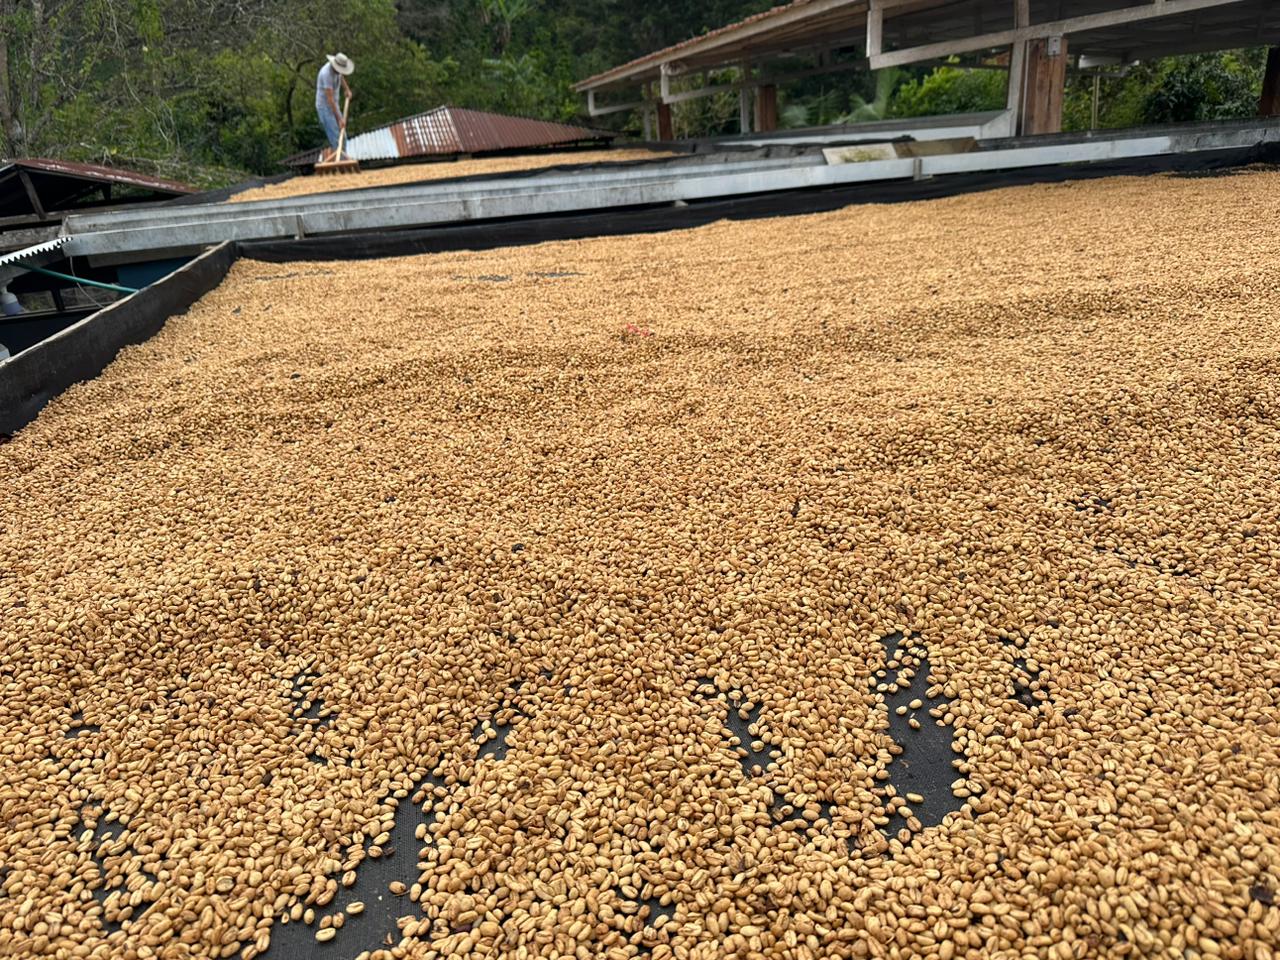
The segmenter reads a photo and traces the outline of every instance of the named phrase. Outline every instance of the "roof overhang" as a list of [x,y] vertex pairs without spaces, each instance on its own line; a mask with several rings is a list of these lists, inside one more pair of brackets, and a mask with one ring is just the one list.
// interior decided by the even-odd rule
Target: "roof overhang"
[[0,229],[17,226],[30,226],[58,221],[66,212],[96,206],[170,199],[192,193],[192,188],[180,183],[128,170],[42,158],[0,160]]
[[1070,53],[1135,60],[1181,53],[1194,53],[1280,42],[1280,5],[1270,0],[800,0],[640,58],[579,82],[573,89],[586,93],[639,85],[682,74],[793,54],[855,47],[868,56],[871,68],[940,61],[954,55],[985,52],[1028,39],[1061,35],[1070,37]]
[[573,88],[580,93],[659,80],[665,64],[669,73],[683,73],[803,49],[813,49],[831,45],[833,40],[843,37],[852,42],[864,37],[868,0],[799,0],[640,58],[577,83]]
[[[936,61],[960,55],[984,52],[1024,41],[1059,36],[1069,38],[1071,56],[1115,58],[1123,62],[1260,45],[1280,39],[1280,10],[1272,0],[1031,0],[953,0],[930,9],[911,9],[910,1],[876,0],[871,20],[881,19],[880,27],[869,23],[867,51],[872,69]],[[878,45],[874,39],[878,28],[882,37]]]

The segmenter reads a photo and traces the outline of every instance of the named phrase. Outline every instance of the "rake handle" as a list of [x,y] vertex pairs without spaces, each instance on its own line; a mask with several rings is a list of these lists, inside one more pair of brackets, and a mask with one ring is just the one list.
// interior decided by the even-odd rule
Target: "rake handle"
[[334,161],[338,161],[342,159],[344,149],[348,115],[351,101],[350,93],[346,95],[341,122],[339,142],[334,157]]

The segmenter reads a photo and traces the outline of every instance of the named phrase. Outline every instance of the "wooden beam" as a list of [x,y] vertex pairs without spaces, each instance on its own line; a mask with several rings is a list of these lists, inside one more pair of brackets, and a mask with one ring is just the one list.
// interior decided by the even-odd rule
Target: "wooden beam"
[[[745,116],[746,122],[742,132],[749,132],[751,110],[749,103],[752,92],[758,90],[762,84],[777,85],[808,77],[863,69],[864,61],[842,61],[804,70],[783,74],[750,76],[750,66],[743,67],[743,78],[733,83],[713,85],[674,93],[668,92],[659,102],[672,105],[715,95],[719,93],[738,92],[741,98],[746,100],[748,105],[744,106],[740,103],[740,123]],[[593,117],[638,109],[643,110],[646,116],[652,107],[653,84],[645,82],[642,86],[642,100],[601,107],[596,103],[595,89],[587,91],[588,114]],[[677,74],[670,70],[666,75],[668,81]],[[669,81],[665,87],[670,91]]]
[[[763,83],[777,85],[803,78],[862,69],[865,64],[861,61],[843,61],[813,68],[781,74],[771,74],[758,76],[754,79],[747,78],[744,71],[744,79],[731,83],[706,86],[690,90],[666,94],[661,101],[672,105],[722,93],[756,89]],[[615,108],[604,108],[609,112],[637,107],[640,103],[635,103]],[[587,95],[590,101],[592,91]]]
[[588,91],[588,111],[590,116],[597,117],[644,107],[644,100],[630,102],[602,107],[597,106],[595,100],[595,91]]
[[[1023,42],[1013,43],[1010,55],[1009,75],[1007,97],[1007,109],[1012,112],[1014,118],[1013,123],[1018,124],[1021,113],[1024,97],[1026,73],[1027,43]],[[1016,135],[1019,131],[1015,128],[1009,132]]]
[[1013,28],[958,40],[946,41],[888,52],[870,58],[870,67],[876,70],[968,53],[1016,43],[1151,20],[1244,2],[1244,0],[1154,0],[1142,5]]
[[23,167],[17,167],[17,174],[35,214],[41,220],[47,220],[48,216],[28,172]]
[[884,12],[882,0],[869,0],[870,4],[867,17],[866,54],[869,58],[882,54],[883,32],[883,18]]
[[720,93],[733,92],[744,88],[746,84],[738,83],[732,83],[703,87],[668,95],[663,98],[663,102],[667,104],[674,104],[711,96]]
[[1260,103],[1260,117],[1280,117],[1280,47],[1274,47],[1269,50],[1266,66]]

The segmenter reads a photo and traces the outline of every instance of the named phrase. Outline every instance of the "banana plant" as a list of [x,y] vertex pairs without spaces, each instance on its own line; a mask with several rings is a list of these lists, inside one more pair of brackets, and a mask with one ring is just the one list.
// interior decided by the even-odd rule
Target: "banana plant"
[[875,76],[876,82],[876,92],[873,100],[868,101],[858,95],[852,95],[850,99],[853,109],[834,121],[843,124],[878,121],[885,117],[889,103],[901,73],[897,68],[889,68],[877,72]]

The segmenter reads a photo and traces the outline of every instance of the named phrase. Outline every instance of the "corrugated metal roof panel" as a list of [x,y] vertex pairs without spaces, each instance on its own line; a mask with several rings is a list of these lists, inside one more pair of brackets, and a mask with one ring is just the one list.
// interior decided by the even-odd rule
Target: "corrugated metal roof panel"
[[193,188],[181,183],[128,170],[97,165],[42,158],[22,158],[0,162],[0,170],[8,166],[15,166],[35,171],[131,186],[154,191],[183,195],[195,192]]
[[369,161],[394,157],[398,155],[396,141],[390,128],[381,128],[352,139],[349,145],[348,153],[353,158],[360,161]]
[[552,122],[513,117],[461,108],[451,108],[449,112],[457,138],[464,152],[479,152],[567,143],[616,135],[602,133],[591,129]]
[[[454,107],[443,106],[350,138],[347,149],[351,158],[362,161],[392,160],[432,156],[444,156],[462,153],[483,153],[613,139],[617,134],[576,126]],[[319,159],[319,150],[310,150],[287,159],[285,165],[304,166],[313,164]]]

